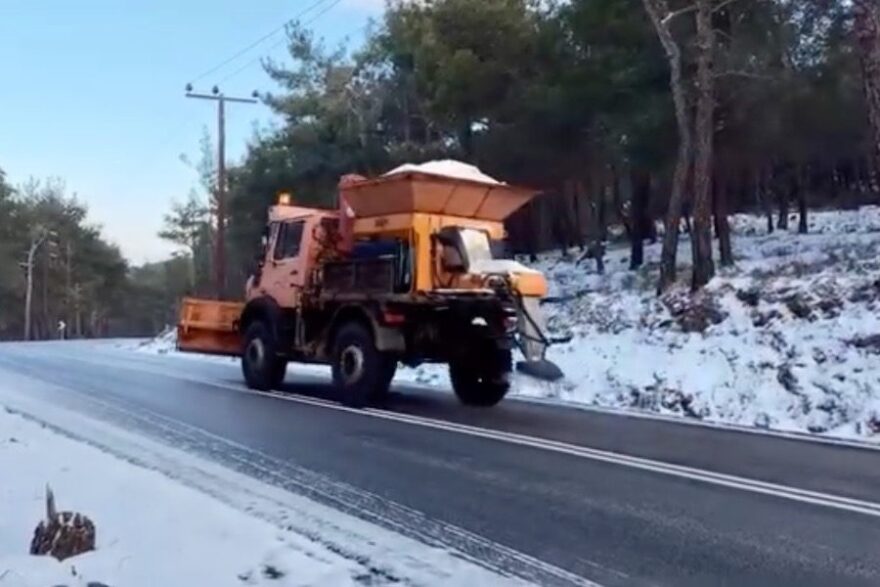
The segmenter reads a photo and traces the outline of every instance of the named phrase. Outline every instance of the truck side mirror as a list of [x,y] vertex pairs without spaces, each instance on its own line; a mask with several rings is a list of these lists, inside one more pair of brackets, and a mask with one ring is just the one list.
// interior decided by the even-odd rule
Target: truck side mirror
[[441,256],[442,264],[444,270],[451,273],[466,272],[466,265],[460,252],[454,247],[447,245],[443,245]]
[[267,234],[262,234],[260,248],[254,259],[258,267],[262,267],[264,264],[268,249],[269,241]]

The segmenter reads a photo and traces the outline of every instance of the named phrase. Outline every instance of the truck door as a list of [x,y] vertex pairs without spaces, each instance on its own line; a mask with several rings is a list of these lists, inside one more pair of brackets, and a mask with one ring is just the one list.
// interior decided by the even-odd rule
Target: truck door
[[281,221],[276,237],[269,269],[263,277],[266,286],[270,288],[269,293],[280,306],[289,308],[297,306],[306,279],[305,254],[302,255],[304,230],[306,223],[305,219]]

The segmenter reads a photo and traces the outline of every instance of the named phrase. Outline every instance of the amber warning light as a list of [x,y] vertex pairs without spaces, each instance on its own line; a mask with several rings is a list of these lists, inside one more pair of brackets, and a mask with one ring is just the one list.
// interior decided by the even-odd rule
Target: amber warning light
[[286,192],[278,193],[278,205],[283,206],[290,206],[292,203],[292,195]]

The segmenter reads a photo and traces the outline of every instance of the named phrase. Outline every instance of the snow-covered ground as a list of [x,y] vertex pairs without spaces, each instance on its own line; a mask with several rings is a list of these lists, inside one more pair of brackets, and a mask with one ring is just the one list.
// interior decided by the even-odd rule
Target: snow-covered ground
[[[660,244],[646,248],[647,266],[636,272],[628,271],[628,248],[611,249],[605,276],[596,275],[591,261],[579,265],[558,255],[545,255],[537,266],[550,277],[553,300],[545,306],[552,328],[575,335],[571,343],[551,350],[550,357],[561,365],[568,378],[562,385],[519,384],[518,393],[606,407],[632,408],[742,425],[870,439],[880,432],[880,208],[868,207],[857,210],[812,213],[808,235],[779,231],[767,236],[765,219],[742,215],[732,218],[736,267],[722,270],[701,295],[692,296],[683,288],[658,299],[655,293]],[[683,283],[689,279],[690,247],[685,240],[679,255]]]
[[[41,395],[52,391],[44,384],[11,374],[0,385],[0,582],[0,587],[151,587],[156,585],[265,586],[426,585],[523,584],[497,575],[442,548],[425,545],[187,453],[58,406]],[[34,530],[46,511],[45,490],[51,485],[58,511],[76,511],[89,517],[96,526],[96,550],[61,562],[49,557],[27,555]]]
[[[681,287],[658,299],[655,293],[661,244],[646,246],[646,266],[635,272],[629,270],[629,248],[624,242],[608,248],[605,276],[596,274],[593,261],[577,262],[577,252],[565,258],[559,253],[543,255],[534,267],[548,275],[552,296],[544,306],[552,330],[573,335],[572,342],[552,348],[548,356],[567,373],[564,382],[548,384],[517,376],[514,382],[515,395],[607,408],[627,408],[722,423],[872,440],[880,439],[880,207],[865,207],[859,210],[815,212],[810,215],[810,234],[798,235],[793,221],[791,230],[766,234],[766,219],[742,214],[731,219],[736,267],[722,269],[701,295],[688,294],[690,247],[684,236],[679,253]],[[436,365],[400,370],[396,381],[449,388],[446,370]],[[173,332],[139,348],[148,352],[173,352]],[[322,368],[305,367],[310,373]]]
[[[195,490],[176,483],[157,472],[142,469],[92,447],[60,435],[35,422],[5,410],[0,410],[0,467],[4,480],[0,487],[0,585],[44,587],[52,585],[87,585],[94,581],[113,586],[194,585],[356,585],[355,578],[365,571],[358,565],[298,536],[231,508]],[[59,510],[76,510],[90,517],[97,526],[97,550],[59,563],[54,558],[26,556],[34,529],[45,512],[45,484],[51,485]]]

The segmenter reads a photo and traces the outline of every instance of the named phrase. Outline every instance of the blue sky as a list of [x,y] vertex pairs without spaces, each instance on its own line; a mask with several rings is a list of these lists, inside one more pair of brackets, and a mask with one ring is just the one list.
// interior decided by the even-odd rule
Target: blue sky
[[[160,259],[171,253],[171,246],[156,238],[164,214],[173,198],[183,198],[198,181],[195,172],[179,160],[182,153],[197,160],[199,140],[206,125],[214,137],[217,113],[213,103],[183,98],[185,84],[317,2],[323,2],[302,18],[306,23],[337,0],[0,0],[0,166],[14,185],[31,178],[59,177],[89,206],[90,216],[134,263]],[[222,89],[229,95],[248,95],[254,90],[275,89],[255,60],[266,55],[285,57],[280,33],[195,85],[204,91],[242,67],[241,71],[223,82]],[[384,0],[341,0],[309,26],[331,44],[346,37],[358,38],[368,18],[379,14]],[[241,157],[255,125],[271,125],[271,117],[264,106],[232,105],[227,108],[228,159],[233,162]]]

